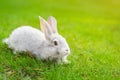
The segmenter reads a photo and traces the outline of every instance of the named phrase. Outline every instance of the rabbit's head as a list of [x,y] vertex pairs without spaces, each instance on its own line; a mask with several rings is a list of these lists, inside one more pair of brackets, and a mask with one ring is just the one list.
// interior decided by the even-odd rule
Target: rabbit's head
[[48,21],[44,20],[41,16],[40,18],[39,16],[40,20],[41,29],[45,36],[47,42],[50,50],[49,49],[50,53],[51,55],[52,53],[51,57],[58,58],[65,56],[70,54],[70,49],[67,43],[65,38],[60,35],[57,30],[57,22],[55,18],[51,16],[49,18],[48,16]]

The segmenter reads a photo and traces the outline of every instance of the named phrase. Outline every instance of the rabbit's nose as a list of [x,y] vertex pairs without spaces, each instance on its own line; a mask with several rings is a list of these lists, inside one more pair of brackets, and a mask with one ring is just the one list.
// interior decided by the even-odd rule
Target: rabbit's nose
[[65,49],[65,53],[69,53],[69,50],[67,49]]
[[64,50],[67,52],[68,52],[68,49]]

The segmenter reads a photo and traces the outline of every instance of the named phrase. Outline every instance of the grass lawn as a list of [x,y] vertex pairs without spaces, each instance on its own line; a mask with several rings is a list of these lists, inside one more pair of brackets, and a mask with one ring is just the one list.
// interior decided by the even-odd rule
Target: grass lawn
[[[95,0],[1,0],[0,3],[0,80],[120,80],[120,1],[118,0],[99,0],[101,1]],[[22,25],[29,25],[39,29],[39,21],[38,17],[39,15],[47,19],[48,16],[52,15],[57,18],[58,24],[58,29],[60,34],[64,36],[67,40],[71,49],[71,54],[68,58],[71,62],[71,64],[65,65],[58,65],[51,62],[44,62],[31,58],[24,54],[22,55],[13,55],[12,50],[8,49],[7,45],[6,45],[2,43],[2,39],[8,37],[12,30]]]

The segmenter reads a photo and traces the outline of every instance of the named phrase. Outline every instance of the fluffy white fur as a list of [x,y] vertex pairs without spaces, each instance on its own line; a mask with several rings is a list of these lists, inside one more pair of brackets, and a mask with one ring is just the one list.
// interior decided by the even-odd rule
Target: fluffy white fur
[[[42,32],[39,30],[29,26],[23,26],[16,29],[15,29],[9,37],[10,38],[5,39],[4,41],[7,45],[8,43],[9,48],[13,49],[14,53],[16,54],[17,51],[23,51],[27,52],[28,51],[38,59],[42,59],[44,60],[48,59],[51,60],[55,60],[59,63],[63,62],[68,63],[67,57],[70,53],[70,49],[65,39],[66,38],[63,38],[59,33],[58,35],[56,24],[57,26],[57,22],[55,18],[51,16],[48,18],[48,22],[41,17],[39,17],[40,19],[40,23]],[[55,42],[57,42],[57,45],[55,45]]]

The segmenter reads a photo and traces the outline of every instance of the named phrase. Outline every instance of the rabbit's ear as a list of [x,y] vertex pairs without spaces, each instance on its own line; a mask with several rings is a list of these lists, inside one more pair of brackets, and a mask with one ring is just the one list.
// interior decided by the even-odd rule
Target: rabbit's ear
[[42,31],[45,35],[47,39],[49,39],[51,34],[52,34],[52,31],[49,24],[48,25],[47,21],[40,16],[39,15],[41,29]]
[[48,18],[48,22],[51,27],[52,32],[54,33],[58,33],[57,30],[57,23],[56,19],[52,16],[49,16]]

